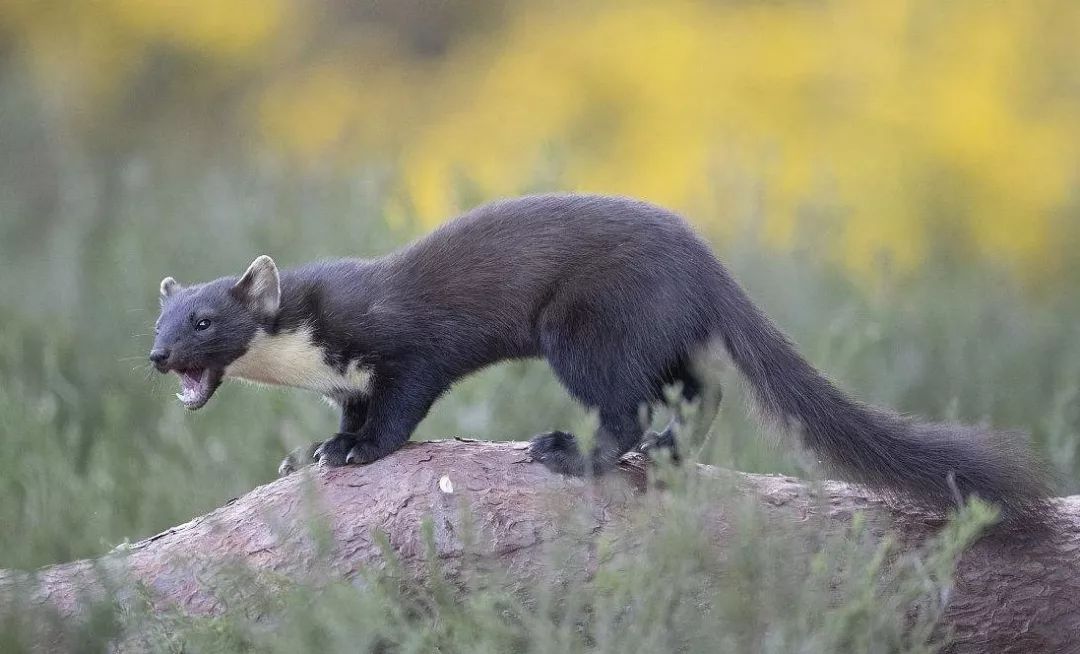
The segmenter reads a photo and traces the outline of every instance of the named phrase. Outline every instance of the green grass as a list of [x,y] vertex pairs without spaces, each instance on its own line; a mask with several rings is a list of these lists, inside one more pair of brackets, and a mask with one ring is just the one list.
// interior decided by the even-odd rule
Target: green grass
[[[284,266],[323,256],[376,254],[407,241],[413,230],[385,226],[386,178],[376,169],[305,177],[288,170],[221,164],[197,169],[150,155],[112,160],[59,156],[54,186],[42,191],[9,166],[0,171],[0,525],[0,568],[26,569],[98,554],[189,519],[274,478],[277,462],[293,447],[332,433],[337,416],[317,398],[303,393],[228,385],[197,415],[185,412],[172,397],[174,382],[152,374],[145,363],[160,279],[167,274],[189,281],[239,273],[255,254],[269,251]],[[929,636],[954,554],[981,518],[966,519],[918,560],[896,562],[858,530],[808,543],[777,528],[764,529],[754,509],[726,499],[723,489],[674,481],[666,519],[648,529],[640,553],[606,557],[595,579],[536,589],[525,596],[507,592],[496,572],[467,573],[465,594],[451,591],[437,565],[419,587],[383,570],[363,584],[272,584],[258,610],[244,606],[212,621],[102,607],[87,625],[56,625],[9,597],[0,602],[0,650],[25,648],[43,628],[73,629],[80,650],[96,649],[118,632],[158,651],[535,651],[698,651],[827,652],[934,651]],[[1077,279],[1064,279],[1033,293],[987,263],[935,261],[913,274],[855,282],[816,258],[812,242],[794,252],[769,252],[750,236],[716,246],[761,305],[798,341],[810,359],[863,398],[936,418],[957,418],[1026,430],[1058,475],[1062,493],[1080,489],[1080,304],[1074,296]],[[461,435],[490,439],[522,439],[542,430],[579,427],[589,421],[539,362],[496,366],[463,382],[436,406],[415,439]],[[744,416],[740,392],[728,379],[730,391],[702,456],[708,462],[750,471],[816,474],[794,448],[777,446]],[[738,533],[721,558],[704,535],[701,508],[728,501]],[[922,607],[913,626],[904,613],[912,604]],[[42,193],[56,202],[43,211]]]

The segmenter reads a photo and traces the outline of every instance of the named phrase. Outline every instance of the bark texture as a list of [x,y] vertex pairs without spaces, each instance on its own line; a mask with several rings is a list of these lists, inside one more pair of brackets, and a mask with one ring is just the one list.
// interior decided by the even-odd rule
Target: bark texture
[[[34,576],[0,571],[0,591],[18,584],[23,598],[56,607],[62,614],[77,614],[83,598],[102,594],[101,570],[121,572],[128,581],[120,588],[121,597],[133,580],[143,583],[156,605],[177,607],[192,614],[214,614],[224,609],[211,581],[219,567],[236,561],[258,570],[296,578],[325,571],[327,563],[311,534],[309,517],[315,516],[327,526],[335,544],[330,574],[348,577],[364,567],[382,564],[383,556],[373,533],[381,529],[407,569],[419,569],[425,555],[420,525],[424,518],[432,518],[437,552],[452,569],[463,553],[461,525],[462,506],[468,506],[480,541],[500,563],[524,581],[538,573],[537,547],[566,533],[560,518],[569,504],[587,507],[588,524],[576,532],[595,535],[628,517],[633,506],[640,506],[647,464],[639,457],[624,458],[616,481],[598,486],[552,474],[530,460],[522,444],[457,440],[409,444],[402,451],[368,466],[321,469],[292,475],[260,487],[214,511],[96,561],[81,561],[48,567]],[[1054,529],[1036,538],[982,539],[962,556],[944,619],[957,636],[953,652],[1080,652],[1080,495],[1056,500],[1059,515]],[[786,477],[732,473],[698,465],[693,474],[730,475],[740,490],[758,498],[771,518],[796,525],[812,514],[822,514],[838,529],[844,528],[857,510],[865,513],[878,538],[891,526],[910,547],[936,532],[939,520],[911,508],[885,502],[860,488],[828,481],[816,492],[799,480]],[[573,559],[566,574],[587,573],[591,562],[590,538],[572,538],[582,556]],[[721,549],[727,534],[723,516],[716,513],[714,534]]]

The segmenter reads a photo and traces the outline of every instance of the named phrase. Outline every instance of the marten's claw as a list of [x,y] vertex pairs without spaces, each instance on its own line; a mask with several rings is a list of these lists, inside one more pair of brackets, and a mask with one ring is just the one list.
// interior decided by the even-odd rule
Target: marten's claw
[[375,443],[366,441],[357,441],[350,450],[346,458],[346,464],[366,464],[374,462],[383,456],[386,452],[378,447]]
[[356,441],[353,435],[345,433],[338,433],[320,445],[313,454],[313,458],[321,465],[336,467],[346,465],[346,458]]

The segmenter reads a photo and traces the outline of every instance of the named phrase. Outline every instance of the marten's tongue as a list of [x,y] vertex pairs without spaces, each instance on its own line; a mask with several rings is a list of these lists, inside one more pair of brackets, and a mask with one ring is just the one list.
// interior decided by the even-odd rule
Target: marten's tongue
[[208,400],[212,390],[210,382],[210,369],[189,369],[177,372],[180,379],[180,392],[175,395],[188,409],[198,409]]

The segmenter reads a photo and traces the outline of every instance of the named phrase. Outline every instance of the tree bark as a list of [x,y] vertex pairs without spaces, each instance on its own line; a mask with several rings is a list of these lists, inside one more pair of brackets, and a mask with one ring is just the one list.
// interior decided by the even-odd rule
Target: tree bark
[[[483,547],[516,577],[525,581],[538,572],[537,547],[565,534],[559,518],[569,503],[587,507],[590,522],[585,532],[595,535],[628,517],[631,509],[642,504],[647,464],[640,456],[624,458],[614,481],[598,486],[552,474],[529,460],[524,444],[457,440],[410,444],[395,454],[365,467],[315,468],[264,485],[214,511],[95,561],[81,561],[48,567],[33,575],[0,571],[0,590],[11,591],[16,584],[23,599],[54,607],[63,615],[77,615],[85,598],[102,594],[101,571],[123,571],[126,580],[143,583],[156,607],[172,606],[190,614],[213,615],[224,609],[212,583],[214,571],[231,562],[294,579],[325,572],[347,578],[363,568],[384,563],[374,532],[381,529],[406,570],[419,572],[425,558],[421,521],[432,519],[436,553],[452,570],[462,558],[461,518],[464,499]],[[1037,537],[983,538],[962,554],[943,620],[956,636],[950,652],[1080,652],[1080,495],[1054,500],[1058,511],[1054,529]],[[831,528],[844,529],[857,511],[867,516],[875,538],[892,529],[909,548],[936,532],[941,520],[843,483],[830,481],[812,488],[795,478],[729,472],[696,465],[695,474],[730,476],[741,490],[760,500],[770,519],[802,524],[811,515],[822,515]],[[329,562],[308,527],[310,516],[324,522],[334,540]],[[717,514],[714,532],[720,549],[725,538],[724,517]],[[576,540],[587,570],[591,551],[587,537]],[[131,592],[128,583],[112,591]],[[564,574],[582,574],[580,567]]]

